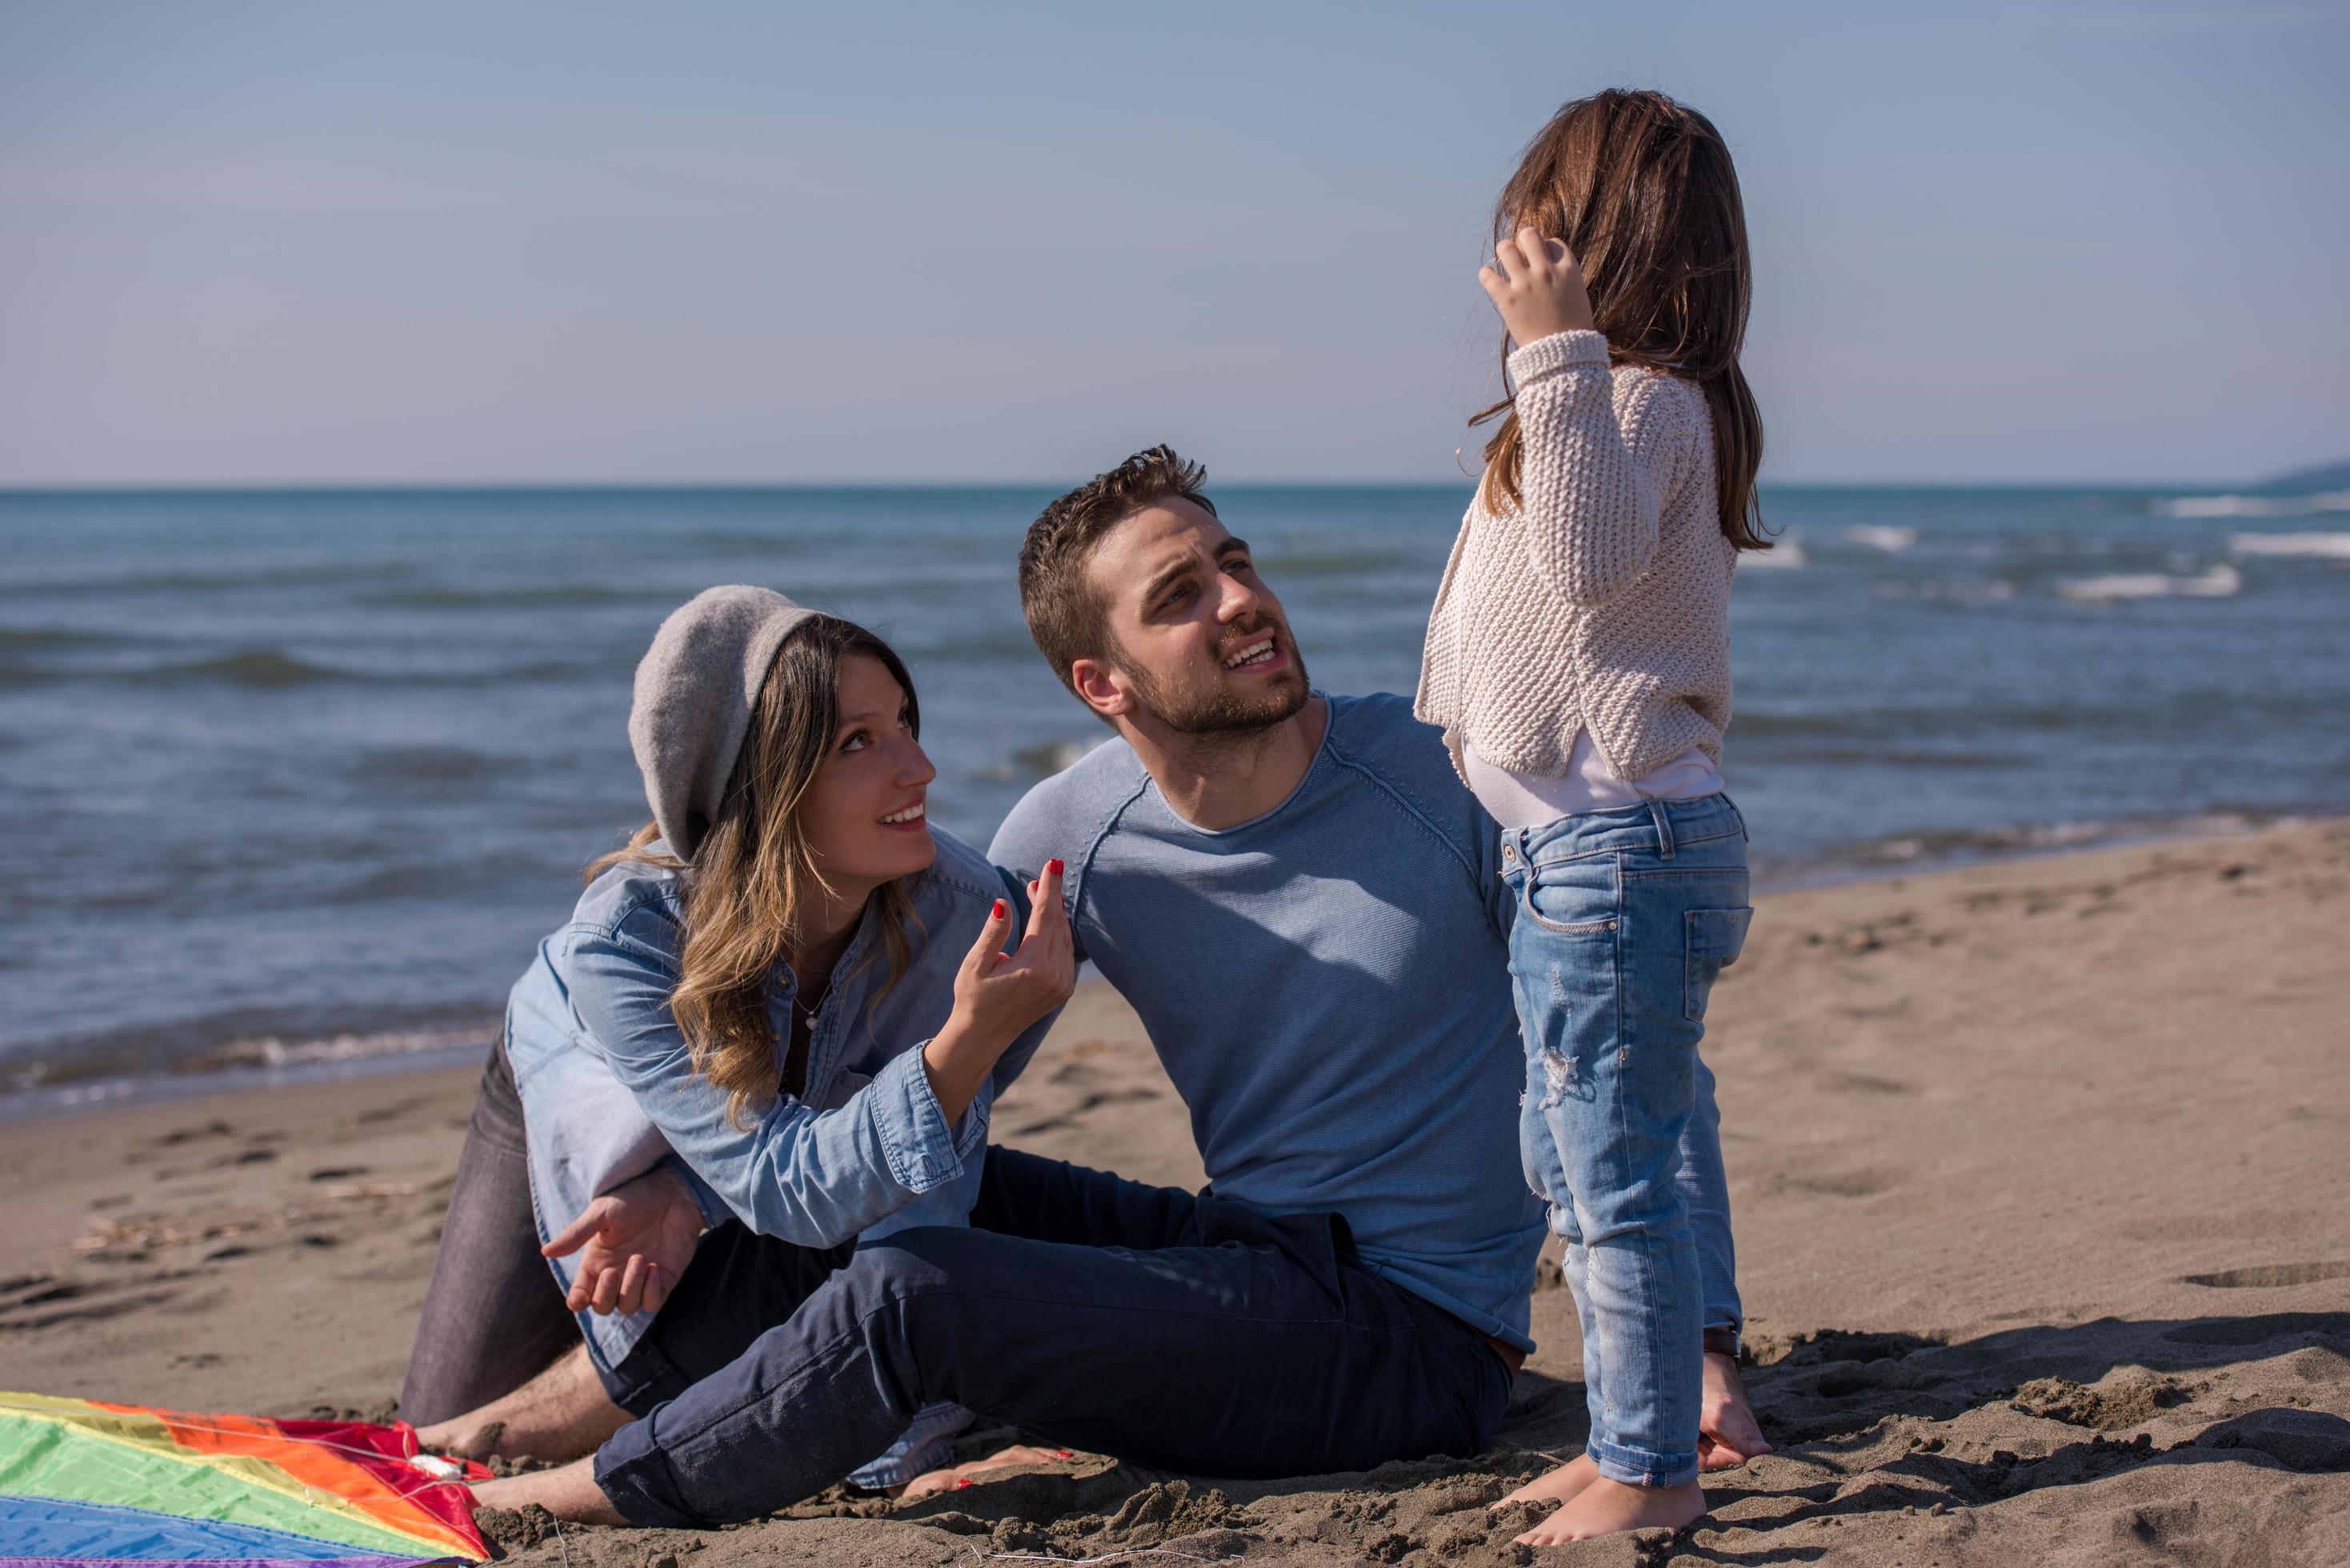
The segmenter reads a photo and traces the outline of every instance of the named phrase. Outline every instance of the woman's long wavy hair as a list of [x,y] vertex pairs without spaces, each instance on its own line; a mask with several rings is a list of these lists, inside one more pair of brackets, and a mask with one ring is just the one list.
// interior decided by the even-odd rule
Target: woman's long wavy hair
[[[839,667],[854,654],[879,659],[904,691],[911,730],[919,737],[920,717],[914,689],[902,661],[880,638],[847,620],[819,614],[799,624],[782,643],[761,690],[721,808],[689,862],[650,851],[659,825],[644,824],[624,848],[600,857],[586,869],[589,881],[615,864],[633,860],[684,868],[688,874],[682,913],[687,936],[670,1009],[688,1044],[694,1070],[727,1093],[730,1115],[739,1126],[778,1096],[777,1039],[768,1011],[769,992],[813,901],[833,891],[798,821],[797,806],[828,753],[838,720]],[[912,877],[886,882],[872,895],[882,943],[858,967],[886,958],[889,974],[875,1001],[907,970],[920,929],[907,885]]]
[[[1612,89],[1565,104],[1529,145],[1493,210],[1496,242],[1526,225],[1566,243],[1582,265],[1597,329],[1607,337],[1612,363],[1647,366],[1683,378],[1700,387],[1713,416],[1720,524],[1725,535],[1740,549],[1766,549],[1754,489],[1763,445],[1760,410],[1738,363],[1750,307],[1751,271],[1742,200],[1730,151],[1707,117],[1657,91]],[[1484,499],[1491,509],[1519,504],[1523,441],[1513,389],[1471,419],[1472,427],[1500,416],[1502,423],[1485,444]],[[1511,345],[1503,338],[1504,373]]]

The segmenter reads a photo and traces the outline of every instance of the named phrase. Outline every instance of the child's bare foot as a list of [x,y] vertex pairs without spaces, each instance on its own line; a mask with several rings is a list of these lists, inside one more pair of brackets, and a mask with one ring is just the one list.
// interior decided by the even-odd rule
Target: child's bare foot
[[1702,1490],[1697,1482],[1669,1488],[1636,1487],[1595,1476],[1590,1483],[1541,1523],[1515,1539],[1516,1543],[1536,1546],[1558,1544],[1627,1531],[1652,1528],[1679,1529],[1703,1517],[1706,1506]]
[[1492,1511],[1497,1511],[1521,1502],[1542,1502],[1563,1503],[1572,1499],[1600,1477],[1588,1455],[1580,1455],[1574,1459],[1554,1469],[1490,1506]]

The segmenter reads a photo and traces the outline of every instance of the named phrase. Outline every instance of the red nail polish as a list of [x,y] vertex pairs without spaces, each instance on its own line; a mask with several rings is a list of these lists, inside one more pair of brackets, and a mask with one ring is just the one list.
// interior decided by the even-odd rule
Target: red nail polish
[[1003,899],[999,898],[994,901],[993,910],[993,918],[999,919],[1004,918],[1007,912],[1007,907]]
[[1059,876],[1064,873],[1064,863],[1062,859],[1056,857],[1047,862],[1046,870],[1049,875]]
[[956,1484],[958,1490],[971,1487],[973,1483],[970,1479],[962,1479],[958,1480]]

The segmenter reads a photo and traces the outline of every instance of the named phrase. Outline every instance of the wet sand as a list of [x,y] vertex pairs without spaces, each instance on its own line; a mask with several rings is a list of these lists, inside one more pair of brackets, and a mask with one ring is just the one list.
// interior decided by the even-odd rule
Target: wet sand
[[[2118,849],[1765,897],[1746,956],[1717,989],[1708,1056],[1720,1075],[1758,1412],[1780,1451],[1710,1481],[1711,1514],[1696,1529],[1552,1550],[1542,1561],[1866,1563],[2350,1562],[2350,824],[2321,822],[2238,837]],[[471,1073],[435,1072],[99,1112],[0,1128],[0,1387],[216,1410],[391,1412],[473,1091]],[[1586,1434],[1573,1311],[1549,1269],[1534,1306],[1538,1340],[1492,1451],[1268,1484],[1170,1475],[1087,1456],[913,1504],[834,1501],[710,1535],[492,1522],[518,1559],[581,1568],[794,1562],[921,1564],[1121,1554],[1323,1564],[1531,1563],[1482,1507]],[[1124,1004],[1099,988],[1082,993],[994,1123],[999,1140],[1172,1184],[1200,1180],[1184,1113]]]

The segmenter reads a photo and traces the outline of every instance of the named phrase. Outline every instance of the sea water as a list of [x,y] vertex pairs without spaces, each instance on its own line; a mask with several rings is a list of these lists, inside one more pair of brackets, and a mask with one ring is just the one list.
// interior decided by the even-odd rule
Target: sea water
[[[879,629],[906,657],[921,697],[933,821],[981,846],[1021,792],[1107,737],[1035,656],[1017,607],[1014,553],[1046,489],[0,493],[0,797],[10,808],[0,948],[0,1092],[136,1081],[181,1071],[478,1049],[536,941],[566,919],[586,864],[648,815],[624,733],[632,670],[663,615],[710,584],[762,583]],[[1743,558],[1731,604],[1737,700],[1725,767],[1765,885],[2350,808],[2350,495],[2270,497],[2077,490],[1840,489],[1766,491],[1776,550]],[[1218,489],[1218,504],[1282,597],[1315,683],[1330,691],[1412,691],[1426,615],[1466,495],[1451,487]]]

